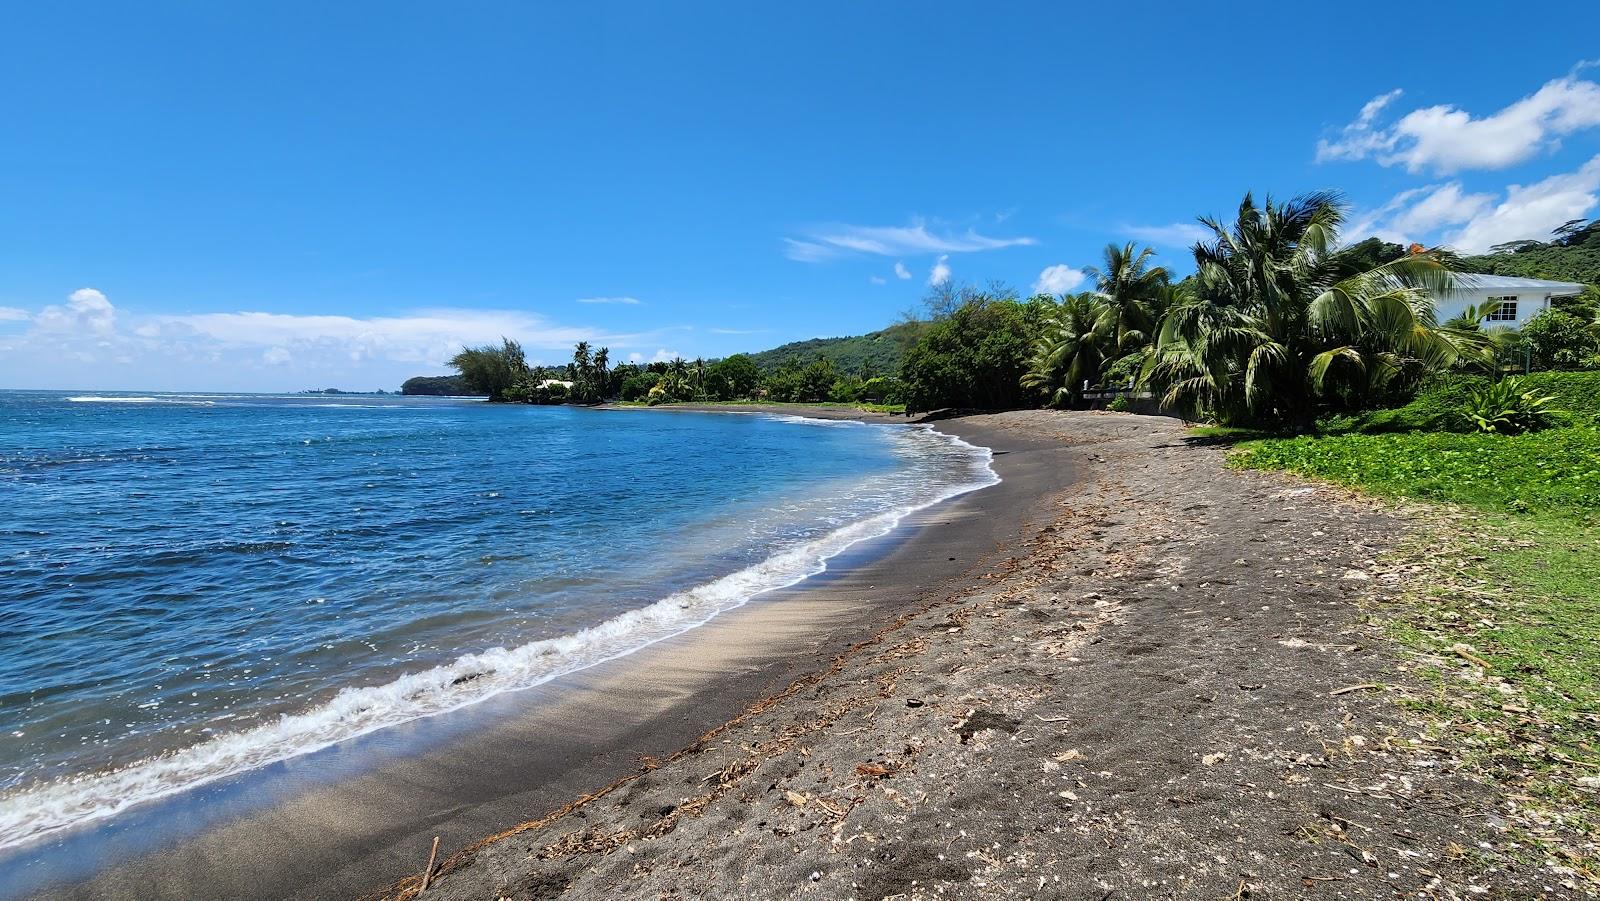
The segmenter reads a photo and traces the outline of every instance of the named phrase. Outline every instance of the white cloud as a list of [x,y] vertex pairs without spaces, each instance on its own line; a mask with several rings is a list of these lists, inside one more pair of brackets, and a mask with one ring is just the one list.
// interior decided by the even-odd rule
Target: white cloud
[[1563,136],[1600,125],[1600,84],[1580,79],[1574,73],[1546,83],[1536,92],[1480,119],[1447,103],[1411,111],[1388,127],[1378,125],[1377,118],[1401,93],[1396,90],[1366,103],[1356,120],[1343,128],[1337,139],[1318,141],[1317,161],[1372,159],[1385,166],[1403,165],[1413,173],[1429,168],[1444,173],[1470,169],[1501,169],[1528,159],[1541,151],[1555,147]]
[[869,283],[876,285],[886,285],[888,280],[880,276],[873,275],[869,277]]
[[934,253],[952,253],[973,252],[1036,244],[1032,237],[998,238],[981,235],[971,228],[963,233],[934,233],[921,220],[914,220],[911,226],[877,226],[839,225],[820,228],[806,235],[803,239],[785,238],[787,257],[804,262],[818,262],[850,254],[866,254],[892,256]]
[[896,261],[893,271],[896,277],[901,280],[908,280],[912,278],[912,274],[902,261]]
[[522,341],[532,359],[564,360],[579,339],[610,346],[618,355],[661,341],[659,333],[623,334],[557,323],[535,313],[500,310],[441,309],[378,317],[291,314],[247,311],[174,315],[138,315],[117,309],[101,291],[86,288],[72,293],[64,303],[6,318],[27,323],[23,330],[0,333],[0,385],[11,387],[279,390],[307,387],[393,388],[408,376],[445,370],[444,362],[464,345],[498,342],[503,335]]
[[710,328],[707,331],[713,334],[724,335],[749,335],[766,333],[772,331],[769,329],[742,329],[720,328]]
[[116,325],[116,312],[103,293],[93,288],[83,288],[70,293],[65,305],[51,305],[45,307],[32,317],[35,329],[48,332],[98,335],[103,337],[112,333]]
[[0,322],[13,321],[27,321],[32,318],[31,314],[22,309],[11,307],[0,307]]
[[628,355],[628,361],[637,364],[644,361],[644,355],[638,352],[633,352]]
[[604,296],[600,297],[593,297],[581,298],[577,300],[578,303],[591,304],[632,305],[640,305],[642,301],[630,296]]
[[1129,236],[1156,246],[1170,248],[1187,248],[1200,241],[1213,237],[1209,229],[1196,223],[1173,223],[1165,225],[1124,225],[1119,229]]
[[948,253],[939,256],[930,271],[928,282],[929,286],[936,286],[949,281],[951,274],[951,269],[948,264]]
[[1372,235],[1397,243],[1445,244],[1463,252],[1482,252],[1497,244],[1522,239],[1547,240],[1552,229],[1572,219],[1588,216],[1600,201],[1600,155],[1574,172],[1554,175],[1529,185],[1509,185],[1503,197],[1490,193],[1466,193],[1459,182],[1431,185],[1400,192],[1378,208],[1352,217],[1343,233],[1354,241]]
[[1084,282],[1086,278],[1086,273],[1063,264],[1048,266],[1041,272],[1032,289],[1034,294],[1047,294],[1056,295],[1068,293]]
[[1503,201],[1475,216],[1462,228],[1447,236],[1447,243],[1463,251],[1483,251],[1496,244],[1522,239],[1547,240],[1551,230],[1572,219],[1589,216],[1600,200],[1600,156],[1596,156],[1575,172],[1555,175],[1529,185],[1509,185]]
[[657,350],[651,358],[651,362],[669,362],[682,356],[679,352],[662,348]]
[[1352,214],[1342,232],[1350,240],[1363,240],[1371,235],[1396,243],[1420,241],[1437,235],[1442,228],[1469,222],[1481,215],[1493,204],[1494,195],[1484,193],[1466,193],[1458,181],[1409,189],[1396,195],[1377,209]]

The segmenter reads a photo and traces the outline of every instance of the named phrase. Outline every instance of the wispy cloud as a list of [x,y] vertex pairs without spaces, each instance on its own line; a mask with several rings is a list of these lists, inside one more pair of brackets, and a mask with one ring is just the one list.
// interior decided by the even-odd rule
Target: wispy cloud
[[1086,280],[1086,274],[1080,270],[1061,264],[1047,267],[1041,272],[1032,289],[1034,294],[1045,294],[1058,295],[1068,293],[1076,288]]
[[1576,77],[1588,61],[1578,63],[1569,75],[1547,82],[1537,91],[1485,116],[1477,117],[1452,105],[1442,104],[1412,110],[1390,125],[1380,124],[1381,115],[1403,95],[1397,89],[1366,102],[1355,120],[1343,127],[1337,137],[1317,142],[1317,161],[1374,159],[1382,166],[1402,165],[1412,173],[1430,169],[1443,174],[1475,169],[1501,169],[1526,160],[1543,151],[1555,147],[1563,136],[1600,126],[1600,84]]
[[706,330],[712,334],[725,335],[751,335],[768,333],[772,329],[742,329],[720,328],[710,328]]
[[0,322],[11,321],[27,321],[31,319],[31,314],[27,311],[22,309],[11,307],[0,307]]
[[937,286],[949,281],[952,272],[948,262],[948,253],[939,256],[930,271],[928,282],[929,286]]
[[1118,229],[1127,236],[1164,248],[1185,248],[1210,237],[1212,232],[1197,223],[1180,222],[1162,225],[1123,225]]
[[577,302],[584,304],[638,305],[642,303],[639,299],[629,296],[601,296],[597,297],[578,298]]
[[800,238],[785,238],[785,253],[791,259],[804,262],[819,262],[844,256],[857,254],[896,256],[937,253],[942,254],[974,252],[1037,244],[1034,238],[1023,236],[1002,238],[983,235],[970,228],[963,232],[935,232],[919,219],[908,226],[833,225],[811,230]]
[[887,284],[887,279],[883,277],[875,275],[871,275],[868,279],[871,284],[878,285],[883,285]]
[[897,278],[901,280],[908,280],[912,278],[912,274],[902,261],[896,261],[893,268],[894,273]]

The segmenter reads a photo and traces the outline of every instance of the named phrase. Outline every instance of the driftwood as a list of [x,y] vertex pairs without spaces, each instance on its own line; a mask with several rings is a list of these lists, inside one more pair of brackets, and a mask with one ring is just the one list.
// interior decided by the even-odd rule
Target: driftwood
[[435,836],[433,840],[428,863],[423,875],[421,886],[418,893],[425,892],[430,885],[435,866],[436,857],[440,841],[440,836]]

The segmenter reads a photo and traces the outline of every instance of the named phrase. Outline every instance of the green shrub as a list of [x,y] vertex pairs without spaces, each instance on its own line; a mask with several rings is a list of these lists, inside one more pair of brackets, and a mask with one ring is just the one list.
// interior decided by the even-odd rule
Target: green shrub
[[1593,368],[1600,350],[1600,337],[1592,327],[1592,321],[1586,321],[1562,310],[1550,309],[1537,314],[1520,331],[1529,345],[1534,366],[1543,369],[1569,370]]
[[1119,412],[1126,412],[1131,409],[1131,404],[1126,395],[1118,394],[1108,405],[1108,409]]
[[1473,390],[1466,407],[1466,413],[1480,431],[1514,435],[1546,428],[1555,423],[1555,411],[1549,406],[1555,395],[1542,395],[1532,390],[1522,391],[1522,380],[1514,378],[1507,378]]

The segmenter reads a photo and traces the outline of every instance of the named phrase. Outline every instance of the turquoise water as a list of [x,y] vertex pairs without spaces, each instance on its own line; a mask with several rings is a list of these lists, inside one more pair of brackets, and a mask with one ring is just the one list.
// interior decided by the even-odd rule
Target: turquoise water
[[926,428],[819,422],[788,417],[498,406],[457,399],[337,396],[143,395],[0,392],[0,772],[0,849],[164,796],[389,726],[539,683],[681,632],[757,595],[821,571],[828,557],[889,529],[906,512],[994,481],[986,453]]

